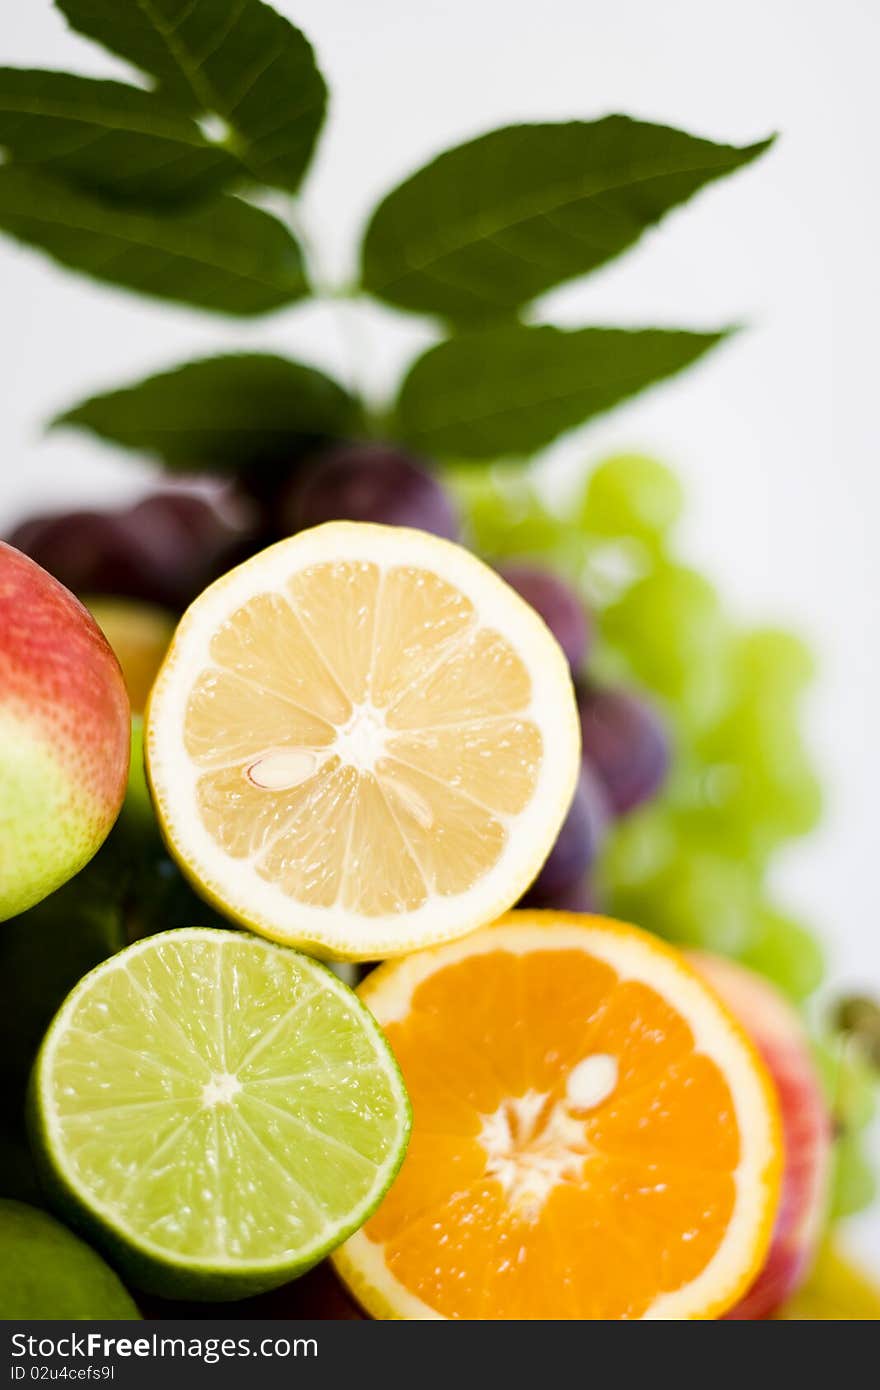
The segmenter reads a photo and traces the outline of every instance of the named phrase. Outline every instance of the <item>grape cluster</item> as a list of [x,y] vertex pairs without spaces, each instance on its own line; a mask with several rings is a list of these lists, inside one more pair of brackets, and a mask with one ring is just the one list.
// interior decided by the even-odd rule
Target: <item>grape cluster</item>
[[254,538],[256,514],[248,501],[220,483],[213,485],[165,487],[130,505],[110,510],[63,511],[32,517],[20,523],[6,539],[79,595],[108,595],[143,600],[175,610],[184,609],[210,582],[247,555]]
[[680,943],[733,954],[760,969],[797,999],[813,991],[822,974],[822,955],[810,932],[767,900],[766,877],[771,856],[784,842],[813,828],[820,811],[818,785],[799,731],[799,701],[812,672],[809,653],[791,634],[769,630],[742,632],[731,622],[710,582],[680,562],[674,550],[674,526],[682,511],[681,485],[661,463],[639,455],[615,455],[598,464],[563,518],[547,507],[527,475],[453,474],[453,485],[463,505],[468,541],[503,568],[514,555],[561,575],[592,612],[593,634],[588,673],[577,673],[585,758],[605,790],[608,830],[596,866],[598,898],[606,908]]

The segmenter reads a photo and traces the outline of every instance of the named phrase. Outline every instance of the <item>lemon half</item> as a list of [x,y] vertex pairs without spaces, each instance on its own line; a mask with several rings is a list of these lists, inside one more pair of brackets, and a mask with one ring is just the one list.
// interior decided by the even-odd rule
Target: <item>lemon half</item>
[[272,546],[223,577],[200,596],[183,617],[153,689],[147,714],[146,761],[157,814],[171,850],[197,888],[232,918],[273,939],[334,958],[371,960],[460,936],[501,914],[521,896],[541,867],[570,805],[579,765],[579,726],[566,658],[543,622],[496,574],[462,547],[415,530],[332,522]]

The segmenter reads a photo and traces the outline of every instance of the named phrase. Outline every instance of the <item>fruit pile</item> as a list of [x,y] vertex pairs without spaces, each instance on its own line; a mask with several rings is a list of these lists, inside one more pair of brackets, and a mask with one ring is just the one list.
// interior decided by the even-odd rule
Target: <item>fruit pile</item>
[[[0,817],[4,871],[0,961],[16,1004],[0,1013],[3,1083],[13,1120],[0,1150],[0,1247],[28,1270],[7,1315],[135,1316],[101,1250],[151,1316],[267,1292],[241,1314],[358,1316],[329,1274],[292,1280],[327,1254],[353,1297],[371,1316],[476,1318],[821,1317],[849,1280],[852,1317],[878,1314],[829,1254],[812,1304],[787,1302],[808,1278],[829,1220],[871,1200],[859,1138],[871,1115],[873,1006],[857,1000],[810,1040],[797,1008],[822,977],[814,939],[766,898],[772,851],[814,823],[818,797],[795,717],[810,661],[788,634],[735,631],[708,583],[676,561],[671,533],[682,503],[674,476],[650,459],[617,456],[598,465],[563,516],[549,507],[523,473],[432,472],[398,447],[340,443],[302,459],[271,493],[242,483],[175,484],[123,511],[64,513],[22,522],[0,553],[3,785],[17,788]],[[338,967],[359,998],[311,956],[365,963]],[[45,1242],[57,1252],[52,1280],[42,1278]],[[95,1249],[52,1222],[46,1204]]]
[[712,353],[729,330],[553,324],[554,292],[621,255],[701,190],[770,154],[772,138],[740,148],[623,115],[506,125],[443,151],[386,193],[368,217],[344,283],[321,264],[322,240],[302,228],[300,190],[324,122],[328,88],[307,37],[263,0],[186,0],[170,27],[162,9],[55,0],[69,26],[139,72],[139,85],[55,71],[0,69],[0,231],[105,285],[233,319],[310,306],[330,316],[346,301],[422,317],[425,343],[382,399],[309,363],[257,349],[209,355],[79,402],[54,420],[157,463],[167,481],[132,506],[26,518],[0,549],[0,1070],[8,1121],[0,1140],[0,1316],[169,1316],[237,1301],[240,1315],[474,1319],[877,1317],[877,1299],[822,1238],[829,1219],[870,1201],[873,1180],[860,1152],[880,1049],[878,1009],[869,999],[844,1000],[830,1023],[803,1009],[823,974],[821,950],[769,891],[776,850],[815,824],[820,797],[797,724],[810,658],[787,633],[738,630],[708,583],[675,553],[678,483],[651,458],[608,458],[558,510],[545,505],[525,466],[553,441]]

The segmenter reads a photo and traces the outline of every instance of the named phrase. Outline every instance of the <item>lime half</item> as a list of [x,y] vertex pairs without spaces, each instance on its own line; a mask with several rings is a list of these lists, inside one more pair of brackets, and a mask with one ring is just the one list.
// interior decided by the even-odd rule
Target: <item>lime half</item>
[[138,942],[95,968],[70,994],[49,1028],[35,1067],[30,1105],[35,1145],[58,1203],[137,1285],[152,1292],[210,1299],[234,1298],[278,1286],[315,1263],[361,1225],[375,1209],[402,1162],[412,1118],[401,1076],[384,1036],[366,1008],[326,967],[296,952],[238,932],[193,928],[167,932]]

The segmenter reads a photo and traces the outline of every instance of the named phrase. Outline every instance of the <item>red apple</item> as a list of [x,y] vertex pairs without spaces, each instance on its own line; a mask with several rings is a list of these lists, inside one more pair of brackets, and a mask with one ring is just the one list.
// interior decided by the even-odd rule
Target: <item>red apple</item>
[[29,558],[0,541],[0,921],[16,915],[43,899],[79,871],[98,849],[117,817],[125,792],[130,754],[130,710],[120,666],[94,619],[67,589]]
[[768,1256],[763,1269],[739,1303],[725,1315],[728,1320],[756,1320],[766,1318],[802,1285],[812,1266],[822,1232],[828,1192],[832,1139],[832,1119],[801,1020],[788,1002],[767,980],[731,960],[701,952],[690,952],[690,959],[751,1037],[769,1070],[779,1094],[785,1149],[785,1159],[780,1206]]

